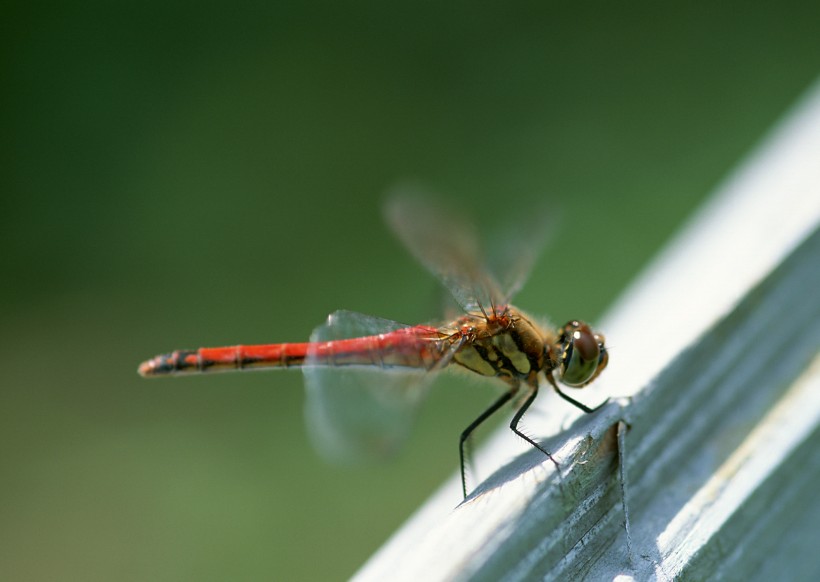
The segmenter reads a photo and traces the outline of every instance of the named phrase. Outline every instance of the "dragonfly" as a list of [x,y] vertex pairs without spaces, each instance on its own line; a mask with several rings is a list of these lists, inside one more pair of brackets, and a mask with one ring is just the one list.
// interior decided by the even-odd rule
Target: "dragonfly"
[[470,437],[480,425],[510,402],[515,407],[509,429],[548,458],[560,476],[560,467],[551,452],[519,428],[520,421],[538,395],[540,387],[549,385],[561,398],[588,414],[606,404],[591,408],[566,393],[561,387],[583,388],[595,380],[609,363],[605,337],[581,320],[572,320],[557,328],[545,325],[509,303],[524,283],[538,255],[547,230],[547,221],[536,219],[526,235],[517,230],[505,237],[507,259],[496,261],[494,270],[483,258],[476,229],[459,214],[415,193],[393,195],[386,205],[385,218],[407,249],[448,289],[459,311],[443,323],[409,325],[349,311],[335,311],[313,333],[308,342],[253,345],[178,350],[151,358],[138,367],[139,374],[146,377],[267,369],[302,368],[307,392],[305,411],[316,449],[335,461],[391,455],[406,439],[412,427],[414,413],[436,373],[450,367],[500,381],[504,392],[459,434],[459,458],[463,497],[467,498],[466,460]]

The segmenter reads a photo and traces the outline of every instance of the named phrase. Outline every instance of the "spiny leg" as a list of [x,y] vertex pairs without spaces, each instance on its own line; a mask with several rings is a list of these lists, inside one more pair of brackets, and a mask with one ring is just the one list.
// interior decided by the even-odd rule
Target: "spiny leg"
[[538,384],[537,380],[533,379],[527,382],[531,392],[518,409],[514,415],[510,425],[510,429],[521,438],[546,455],[554,465],[560,480],[561,476],[560,471],[560,466],[554,458],[552,454],[531,438],[518,429],[518,425],[520,420],[536,398],[538,393]]
[[609,398],[605,399],[602,403],[595,407],[591,408],[573,398],[561,391],[554,379],[550,374],[547,374],[547,378],[553,388],[561,398],[577,407],[586,413],[592,413],[598,410],[609,402]]
[[512,398],[518,390],[518,382],[511,384],[511,388],[500,397],[478,417],[461,433],[459,445],[460,465],[463,495],[466,500],[467,495],[465,465],[465,444],[473,431]]

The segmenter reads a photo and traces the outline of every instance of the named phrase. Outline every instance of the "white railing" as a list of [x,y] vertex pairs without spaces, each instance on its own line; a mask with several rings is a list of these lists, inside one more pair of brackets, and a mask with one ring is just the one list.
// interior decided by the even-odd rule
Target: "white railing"
[[[358,580],[420,580],[643,579],[820,579],[820,488],[820,173],[820,85],[813,90],[730,178],[638,279],[599,324],[612,348],[609,368],[583,398],[586,403],[614,395],[613,401],[592,416],[574,412],[544,392],[525,419],[528,432],[540,437],[562,464],[562,477],[537,450],[528,450],[503,429],[475,456],[479,467],[500,467],[459,507],[460,484],[454,476],[359,570]],[[630,514],[631,544],[625,535],[622,487]]]

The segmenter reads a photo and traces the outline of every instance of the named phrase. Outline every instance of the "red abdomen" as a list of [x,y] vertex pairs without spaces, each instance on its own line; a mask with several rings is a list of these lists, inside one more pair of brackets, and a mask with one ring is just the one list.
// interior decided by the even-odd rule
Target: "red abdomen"
[[414,326],[377,335],[312,343],[289,343],[180,350],[157,356],[141,364],[138,370],[142,376],[150,376],[199,373],[217,371],[298,367],[303,365],[328,366],[369,366],[381,368],[392,368],[397,367],[429,369],[436,363],[446,347],[446,335],[429,326]]

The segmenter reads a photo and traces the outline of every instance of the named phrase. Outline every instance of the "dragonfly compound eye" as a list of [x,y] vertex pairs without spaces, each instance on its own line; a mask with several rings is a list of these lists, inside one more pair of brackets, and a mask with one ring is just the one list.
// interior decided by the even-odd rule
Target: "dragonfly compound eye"
[[562,335],[561,370],[562,374],[561,381],[568,386],[581,387],[592,381],[608,363],[608,355],[604,343],[604,337],[593,333],[587,324],[573,320],[565,326]]

